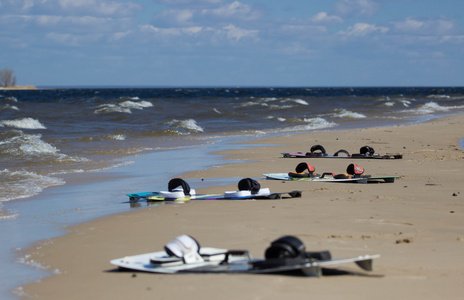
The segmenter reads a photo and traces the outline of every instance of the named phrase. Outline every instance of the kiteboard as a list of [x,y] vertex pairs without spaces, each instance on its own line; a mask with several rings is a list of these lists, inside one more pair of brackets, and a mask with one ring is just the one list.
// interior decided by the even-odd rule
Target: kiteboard
[[333,177],[331,173],[322,177],[324,174],[319,177],[313,177],[297,178],[288,176],[288,173],[271,173],[267,174],[262,174],[268,179],[272,180],[295,181],[303,181],[326,182],[338,182],[343,183],[341,182],[350,183],[392,183],[396,181],[394,180],[401,177],[398,176],[375,176],[360,178],[336,179]]
[[284,236],[272,242],[265,252],[265,259],[253,259],[247,250],[230,250],[208,247],[201,247],[195,239],[187,235],[181,235],[166,244],[163,251],[149,253],[125,257],[111,260],[110,263],[123,270],[129,270],[164,274],[185,273],[246,273],[257,274],[297,272],[305,276],[322,276],[322,269],[348,263],[354,263],[364,271],[373,271],[373,260],[381,255],[364,255],[350,258],[332,259],[330,251],[307,252],[304,244],[297,238],[293,236]]
[[129,197],[130,202],[136,202],[143,199],[149,202],[176,201],[203,200],[243,200],[252,199],[256,200],[265,199],[271,199],[294,198],[301,197],[302,191],[297,190],[288,192],[271,193],[269,188],[261,188],[259,183],[257,181],[250,178],[246,178],[239,181],[238,185],[239,191],[227,191],[222,194],[196,194],[195,190],[190,188],[187,182],[179,178],[173,178],[168,185],[168,191],[152,192],[127,194]]
[[365,175],[363,168],[355,164],[350,164],[347,168],[346,173],[338,174],[327,172],[320,175],[313,172],[316,170],[313,166],[305,162],[303,162],[296,165],[295,172],[262,174],[268,179],[290,181],[304,181],[327,182],[335,182],[368,183],[393,183],[398,176],[377,176]]
[[368,146],[364,146],[360,148],[360,153],[354,154],[350,154],[347,150],[342,149],[336,152],[332,155],[326,153],[325,149],[320,145],[315,145],[311,147],[310,152],[287,152],[281,153],[284,158],[336,158],[367,159],[402,159],[404,155],[397,153],[390,154],[388,153],[383,155],[376,153],[372,147]]
[[226,192],[223,194],[200,194],[193,196],[188,197],[170,198],[166,198],[162,195],[151,196],[146,198],[147,202],[154,201],[177,201],[200,200],[250,200],[271,199],[294,198],[301,197],[302,191],[295,190],[290,192],[272,193],[269,192],[269,189],[267,189],[268,192],[259,193],[255,194],[248,193],[241,191],[236,191]]
[[136,193],[126,194],[127,197],[128,195],[130,203],[131,202],[136,202],[143,199],[146,200],[147,197],[156,196],[160,193],[158,192],[143,192],[141,193]]
[[369,179],[365,178],[347,178],[337,179],[332,176],[332,174],[328,175],[329,173],[324,173],[324,174],[320,176],[308,177],[291,177],[286,173],[269,173],[267,174],[263,174],[266,178],[267,179],[273,180],[294,181],[300,181],[323,182],[328,182],[351,183],[367,183]]

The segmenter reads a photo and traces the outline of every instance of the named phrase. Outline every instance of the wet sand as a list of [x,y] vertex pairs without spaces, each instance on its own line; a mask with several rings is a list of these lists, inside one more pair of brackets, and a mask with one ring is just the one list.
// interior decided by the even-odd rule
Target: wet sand
[[[23,296],[44,299],[154,299],[198,299],[209,298],[234,299],[283,299],[316,297],[314,299],[435,299],[440,298],[461,299],[464,274],[462,259],[464,248],[464,193],[461,174],[464,166],[464,152],[459,146],[459,139],[463,137],[464,115],[454,115],[415,125],[306,133],[251,141],[266,146],[218,153],[227,155],[226,160],[241,160],[247,163],[229,163],[210,169],[183,174],[182,179],[195,181],[202,179],[206,182],[221,177],[247,177],[260,178],[261,187],[269,187],[273,193],[303,189],[303,197],[292,199],[247,201],[193,201],[162,206],[150,206],[145,209],[114,215],[68,228],[70,234],[41,242],[25,252],[31,254],[30,260],[38,262],[57,274],[23,287]],[[278,275],[255,275],[205,274],[163,275],[119,271],[109,263],[111,259],[160,250],[173,238],[182,234],[188,234],[194,237],[204,246],[232,249],[248,249],[254,257],[262,257],[270,242],[283,235],[295,235],[305,243],[308,250],[330,250],[335,258],[356,256],[366,254],[380,254],[381,258],[374,260],[374,272],[361,272],[355,266],[347,265],[338,269],[349,273],[315,278]],[[264,180],[261,174],[293,171],[300,161],[306,161],[315,167],[317,172],[343,173],[352,161],[364,167],[366,174],[402,176],[395,183],[373,184],[355,184],[300,182],[288,182]],[[307,151],[314,144],[322,144],[329,154],[343,148],[355,154],[364,145],[372,146],[378,153],[401,153],[405,157],[400,160],[300,159],[281,158],[280,152]],[[198,193],[220,193],[238,188],[234,185],[196,189]]]

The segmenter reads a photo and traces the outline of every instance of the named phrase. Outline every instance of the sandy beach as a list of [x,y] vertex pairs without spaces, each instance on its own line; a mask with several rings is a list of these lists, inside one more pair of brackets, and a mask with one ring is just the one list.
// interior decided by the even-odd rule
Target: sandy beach
[[[464,251],[464,193],[461,173],[464,168],[464,152],[459,145],[459,139],[463,137],[464,115],[453,115],[414,125],[347,130],[313,132],[249,141],[263,146],[217,153],[227,155],[223,165],[180,175],[186,180],[200,178],[206,180],[221,177],[247,177],[260,178],[261,187],[268,187],[273,192],[303,190],[303,197],[292,199],[247,201],[194,201],[155,207],[114,215],[68,228],[69,234],[55,239],[43,241],[26,250],[31,259],[57,274],[23,287],[23,298],[54,299],[226,299],[290,299],[303,298],[328,299],[461,299],[464,280],[463,255]],[[180,234],[188,234],[196,238],[202,246],[249,250],[254,257],[262,257],[270,242],[283,235],[295,235],[305,243],[308,250],[330,250],[334,258],[348,257],[369,254],[381,254],[380,258],[374,261],[374,272],[360,272],[354,264],[340,267],[349,274],[313,278],[300,276],[205,274],[164,275],[119,271],[109,263],[110,259],[162,250],[166,243]],[[373,184],[346,184],[272,181],[263,179],[262,173],[292,172],[297,164],[305,160],[315,167],[317,172],[343,173],[352,161],[365,168],[365,174],[402,176],[395,183]],[[314,144],[322,144],[330,154],[342,148],[356,154],[363,145],[373,146],[377,153],[401,153],[405,158],[398,160],[301,159],[282,158],[281,152],[306,151]],[[222,193],[227,190],[237,190],[236,185],[201,188],[197,193]],[[228,163],[228,160],[241,160],[245,163]]]

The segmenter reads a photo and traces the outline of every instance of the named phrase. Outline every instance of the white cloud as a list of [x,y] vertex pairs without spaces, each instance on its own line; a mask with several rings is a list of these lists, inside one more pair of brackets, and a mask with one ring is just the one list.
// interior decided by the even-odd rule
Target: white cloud
[[397,32],[414,34],[429,35],[438,35],[449,34],[454,30],[455,26],[454,22],[445,19],[425,20],[424,21],[411,18],[405,20],[400,22],[392,22],[394,28]]
[[365,23],[357,23],[353,26],[351,26],[345,31],[341,31],[338,33],[345,36],[354,37],[362,37],[370,34],[375,32],[384,33],[388,32],[390,28],[384,27],[380,27],[373,25]]
[[238,28],[235,26],[230,24],[222,28],[227,32],[227,37],[230,39],[236,40],[237,41],[243,38],[253,38],[257,37],[259,31],[257,30],[250,30]]
[[124,38],[128,36],[133,32],[131,31],[127,31],[123,32],[119,32],[113,33],[109,39],[107,39],[111,42],[116,42],[123,39]]
[[199,6],[195,7],[191,6],[184,8],[175,8],[167,10],[155,16],[154,21],[156,26],[163,27],[177,27],[200,26],[209,26],[217,28],[220,28],[229,24],[234,24],[258,20],[262,13],[251,6],[234,0],[234,2],[206,7]]
[[13,13],[37,15],[79,15],[102,16],[122,17],[127,16],[131,16],[134,12],[142,9],[141,5],[131,2],[123,2],[115,0],[43,0],[39,1],[29,0],[8,0],[3,4],[5,9]]
[[59,25],[60,26],[72,26],[83,27],[83,26],[95,28],[103,29],[98,27],[100,27],[112,22],[110,18],[100,18],[89,16],[84,16],[80,17],[74,16],[65,17],[57,16],[41,15],[43,16],[38,16],[30,17],[38,24],[42,26],[46,26],[50,27]]
[[191,10],[186,9],[184,10],[180,10],[172,11],[168,12],[175,20],[177,23],[181,24],[185,24],[190,23],[194,15],[194,12]]
[[217,42],[218,38],[224,37],[229,40],[238,41],[245,38],[257,38],[259,31],[240,28],[234,25],[230,24],[221,28],[216,28],[196,26],[180,28],[179,27],[173,28],[162,28],[150,25],[146,25],[140,26],[140,32],[150,35],[154,38],[158,37],[169,38],[183,38],[195,36],[199,37],[204,34],[208,34],[208,36],[204,36],[204,38],[213,38]]
[[310,19],[314,22],[317,23],[324,23],[328,24],[329,23],[341,23],[343,22],[342,18],[339,17],[334,15],[332,16],[329,15],[325,12],[320,12]]
[[193,35],[198,34],[206,30],[205,28],[197,26],[196,27],[174,28],[163,28],[157,27],[150,25],[142,25],[144,26],[140,26],[140,30],[143,32],[151,34],[157,34],[163,36],[174,36],[189,35]]
[[92,15],[97,14],[95,15],[127,16],[132,14],[134,10],[140,9],[140,5],[130,2],[120,2],[108,0],[57,0],[59,5],[64,11],[69,13],[80,12]]
[[101,39],[102,38],[102,34],[96,34],[78,35],[62,33],[57,33],[53,32],[47,34],[46,37],[51,40],[57,43],[67,46],[81,46],[89,43],[93,43]]

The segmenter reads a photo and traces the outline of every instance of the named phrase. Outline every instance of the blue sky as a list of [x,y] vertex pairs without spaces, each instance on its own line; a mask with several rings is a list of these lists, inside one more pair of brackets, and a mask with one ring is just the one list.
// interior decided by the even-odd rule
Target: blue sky
[[464,0],[239,0],[0,0],[0,68],[12,68],[19,84],[43,86],[237,86],[464,86]]

